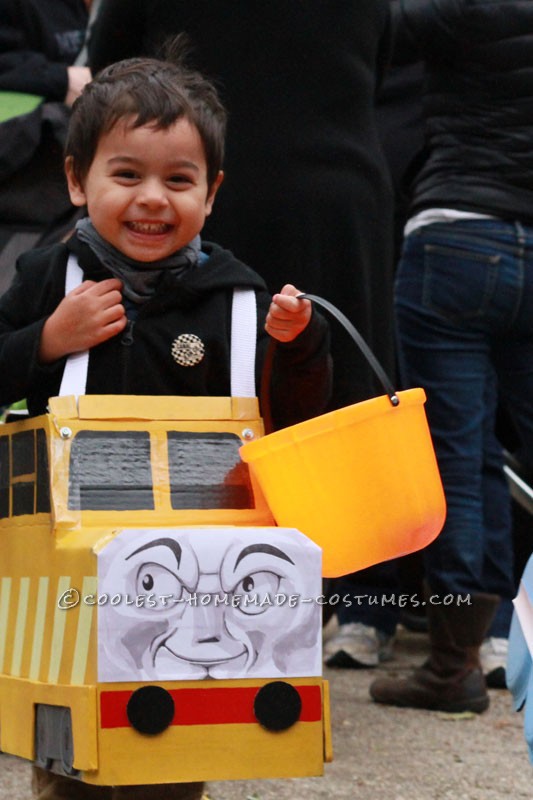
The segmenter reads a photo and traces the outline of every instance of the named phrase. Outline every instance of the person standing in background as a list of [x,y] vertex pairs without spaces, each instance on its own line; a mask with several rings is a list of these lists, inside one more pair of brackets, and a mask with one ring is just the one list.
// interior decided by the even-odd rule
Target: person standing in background
[[62,232],[59,222],[70,218],[74,211],[69,199],[63,168],[63,149],[71,105],[91,78],[90,68],[77,62],[85,37],[91,0],[47,0],[46,4],[38,0],[0,0],[0,185],[0,295],[7,289],[14,273],[14,264],[19,254],[39,244],[42,236],[49,230],[50,241],[57,241]]
[[533,136],[533,4],[510,0],[398,0],[393,9],[396,34],[395,60],[424,58],[426,70],[424,102],[427,155],[417,175],[396,282],[396,304],[401,373],[405,384],[426,389],[428,418],[447,499],[447,518],[443,531],[424,552],[430,646],[430,659],[408,679],[379,678],[370,686],[373,699],[381,703],[449,711],[484,711],[490,703],[480,662],[480,648],[495,639],[507,641],[514,590],[510,497],[504,473],[502,448],[494,433],[498,399],[509,412],[521,443],[519,458],[530,468],[533,451],[533,152],[530,144]]
[[90,68],[74,63],[83,45],[91,0],[56,0],[42,4],[37,0],[0,0],[0,91],[13,91],[40,95],[47,101],[61,101],[70,107],[91,77]]
[[[272,290],[287,281],[328,299],[354,322],[386,370],[393,372],[392,293],[393,207],[392,187],[377,133],[374,111],[375,96],[389,52],[389,0],[360,0],[356,3],[290,2],[283,0],[200,0],[178,3],[168,0],[103,0],[88,43],[89,63],[94,72],[124,57],[158,54],[169,35],[186,32],[196,66],[215,80],[229,113],[224,182],[219,193],[219,203],[206,228],[206,236],[224,245],[260,273]],[[332,409],[383,393],[345,332],[332,324],[334,375]]]

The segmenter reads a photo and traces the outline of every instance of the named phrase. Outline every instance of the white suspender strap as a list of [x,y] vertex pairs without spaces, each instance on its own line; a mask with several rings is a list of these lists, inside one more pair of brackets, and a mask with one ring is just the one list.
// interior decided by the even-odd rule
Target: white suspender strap
[[231,397],[256,397],[255,372],[257,328],[257,308],[255,291],[249,289],[235,288],[233,294],[231,332]]
[[[72,354],[68,357],[66,362],[59,392],[59,396],[73,395],[77,396],[85,394],[88,367],[89,351],[87,350],[82,352]],[[70,254],[67,264],[65,286],[65,295],[81,284],[83,280],[83,272],[79,266],[76,256]]]

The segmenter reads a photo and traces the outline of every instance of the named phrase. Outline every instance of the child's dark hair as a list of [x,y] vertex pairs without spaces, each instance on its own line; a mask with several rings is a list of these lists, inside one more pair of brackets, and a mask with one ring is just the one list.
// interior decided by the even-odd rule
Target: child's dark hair
[[227,114],[212,83],[198,72],[187,67],[184,62],[186,52],[184,42],[177,39],[167,47],[165,60],[149,58],[132,58],[115,63],[103,69],[86,87],[73,106],[64,155],[72,157],[74,174],[79,181],[83,182],[94,158],[100,137],[111,130],[117,122],[130,117],[133,128],[149,124],[164,130],[183,117],[198,129],[203,145],[206,159],[208,187],[212,186],[222,168]]

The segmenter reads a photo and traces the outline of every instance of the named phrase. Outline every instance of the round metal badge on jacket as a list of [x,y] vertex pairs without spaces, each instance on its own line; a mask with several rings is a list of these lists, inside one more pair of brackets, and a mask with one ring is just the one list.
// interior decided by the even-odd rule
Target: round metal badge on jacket
[[200,338],[193,334],[182,334],[175,339],[172,343],[171,350],[172,355],[175,361],[181,366],[187,367],[194,366],[200,363],[204,357],[205,353],[205,348],[204,344]]

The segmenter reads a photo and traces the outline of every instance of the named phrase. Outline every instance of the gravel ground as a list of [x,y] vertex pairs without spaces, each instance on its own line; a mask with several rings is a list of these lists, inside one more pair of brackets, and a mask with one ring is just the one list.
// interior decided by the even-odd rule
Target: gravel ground
[[[334,762],[325,766],[325,777],[308,779],[211,783],[207,789],[211,800],[351,800],[508,800],[533,799],[533,775],[523,734],[523,715],[513,711],[509,693],[503,690],[491,692],[491,708],[483,715],[451,715],[381,706],[369,700],[368,687],[376,673],[369,670],[326,670],[326,677],[330,680],[333,729]],[[0,754],[0,800],[30,800],[29,767],[24,761]],[[400,630],[395,650],[395,659],[379,670],[401,674],[413,664],[423,660],[426,646],[425,636]]]

